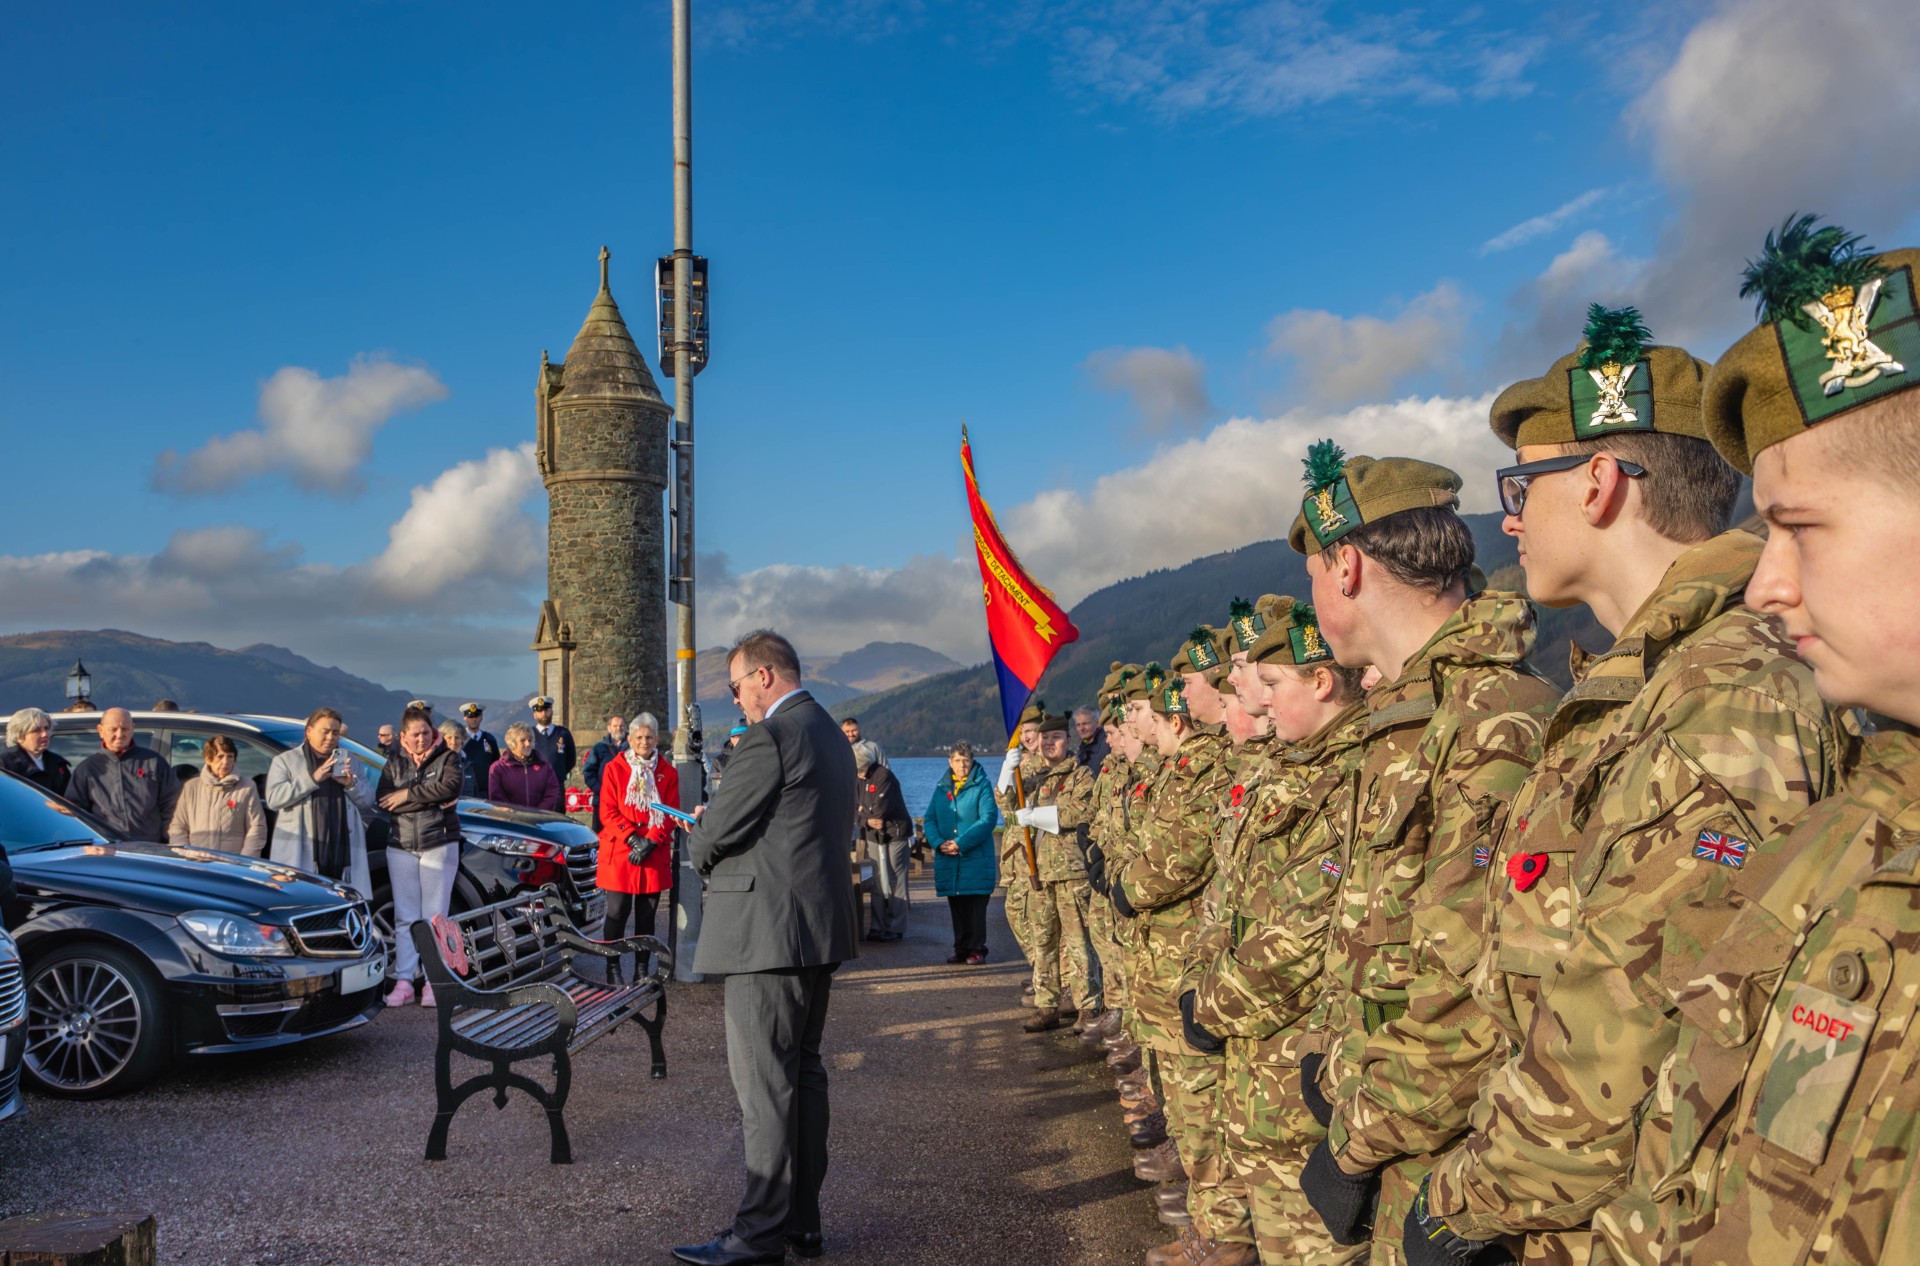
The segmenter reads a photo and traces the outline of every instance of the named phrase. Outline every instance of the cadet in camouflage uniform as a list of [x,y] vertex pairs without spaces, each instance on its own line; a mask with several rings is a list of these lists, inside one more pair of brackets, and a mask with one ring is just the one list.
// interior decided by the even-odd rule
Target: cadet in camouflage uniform
[[[1217,1266],[1252,1260],[1251,1230],[1244,1203],[1227,1183],[1213,1103],[1219,1079],[1219,1056],[1196,1053],[1187,1046],[1180,1002],[1186,970],[1203,922],[1201,904],[1216,869],[1214,846],[1218,798],[1225,789],[1224,738],[1194,721],[1181,676],[1171,676],[1149,702],[1156,717],[1159,752],[1170,762],[1152,797],[1152,812],[1137,830],[1136,851],[1112,886],[1115,909],[1132,922],[1138,945],[1133,983],[1136,1038],[1154,1052],[1165,1096],[1168,1127],[1190,1180],[1188,1206],[1193,1228],[1182,1239],[1148,1253],[1148,1266],[1185,1259]],[[1174,663],[1177,668],[1204,671],[1213,644],[1211,631],[1199,640],[1201,664],[1195,665],[1191,640]]]
[[1303,1087],[1317,1111],[1328,1112],[1329,1136],[1309,1155],[1300,1183],[1338,1242],[1352,1245],[1372,1236],[1371,1261],[1387,1266],[1401,1262],[1401,1225],[1437,1149],[1458,1134],[1477,1086],[1471,1072],[1487,1062],[1499,1039],[1491,1020],[1472,999],[1470,974],[1479,957],[1487,873],[1473,853],[1497,837],[1508,802],[1538,756],[1541,730],[1559,692],[1525,664],[1534,636],[1533,608],[1518,594],[1467,591],[1474,543],[1455,508],[1461,480],[1452,471],[1412,459],[1350,460],[1329,440],[1308,450],[1308,496],[1289,537],[1305,555],[1321,630],[1340,664],[1378,667],[1384,680],[1369,693],[1368,735],[1358,779],[1358,823],[1344,875],[1326,965],[1328,1055],[1305,1061]]
[[1771,236],[1743,291],[1760,297],[1764,319],[1709,371],[1703,401],[1707,433],[1730,463],[1753,474],[1755,503],[1772,531],[1747,593],[1749,604],[1783,622],[1831,703],[1867,707],[1894,721],[1851,753],[1842,789],[1795,820],[1782,842],[1742,868],[1732,897],[1738,912],[1677,997],[1687,1027],[1655,1093],[1674,1113],[1669,1153],[1594,1221],[1631,1227],[1656,1216],[1661,1260],[1694,1263],[1908,1263],[1920,1258],[1920,1084],[1914,1073],[1920,1018],[1920,750],[1911,733],[1920,722],[1920,391],[1915,298],[1920,249],[1875,255],[1842,230],[1801,217]]
[[1046,715],[1044,701],[1032,700],[1019,717],[1019,746],[1008,752],[996,783],[995,798],[1006,826],[1000,837],[1000,881],[1005,890],[1004,912],[1016,942],[1033,970],[1023,994],[1033,993],[1039,967],[1032,945],[1033,910],[1036,892],[1026,850],[1027,832],[1014,827],[1014,815],[1021,801],[1013,786],[1016,773],[1029,800],[1044,765],[1039,755],[1039,721]]
[[[1532,599],[1549,607],[1585,603],[1616,640],[1604,655],[1576,654],[1575,684],[1552,716],[1540,762],[1513,800],[1501,838],[1483,853],[1491,880],[1485,945],[1474,976],[1474,996],[1499,1027],[1500,1057],[1472,1112],[1472,1133],[1434,1166],[1422,1212],[1405,1224],[1405,1253],[1414,1266],[1508,1259],[1497,1238],[1527,1233],[1526,1261],[1586,1262],[1591,1214],[1629,1178],[1638,1147],[1663,1153],[1668,1114],[1646,1096],[1674,1048],[1680,1021],[1672,991],[1725,928],[1726,892],[1785,822],[1832,788],[1841,737],[1790,642],[1772,621],[1740,604],[1763,544],[1749,531],[1727,531],[1739,478],[1705,440],[1698,401],[1705,366],[1680,349],[1654,345],[1636,310],[1594,306],[1581,348],[1496,398],[1490,423],[1521,464],[1498,473],[1507,532],[1518,538]],[[1623,1242],[1616,1226],[1602,1231],[1613,1260],[1646,1260],[1646,1235]]]
[[1101,968],[1101,988],[1105,1009],[1098,1022],[1083,1026],[1085,1040],[1092,1046],[1120,1032],[1125,1009],[1129,1006],[1124,957],[1117,936],[1117,923],[1111,904],[1107,868],[1122,850],[1130,830],[1127,816],[1128,800],[1138,780],[1133,766],[1143,746],[1125,723],[1125,685],[1142,670],[1142,666],[1115,661],[1098,694],[1101,714],[1109,736],[1109,749],[1094,784],[1094,816],[1089,829],[1089,881],[1093,892],[1088,911],[1088,934]]
[[1225,1154],[1231,1171],[1247,1198],[1261,1266],[1339,1266],[1365,1256],[1364,1246],[1338,1246],[1298,1189],[1307,1154],[1326,1133],[1301,1102],[1299,1062],[1325,1038],[1324,1016],[1315,1024],[1324,954],[1351,821],[1352,783],[1366,729],[1358,671],[1334,664],[1309,607],[1284,598],[1264,601],[1231,621],[1238,640],[1248,645],[1236,658],[1236,695],[1272,718],[1279,747],[1267,775],[1242,796],[1222,894],[1221,916],[1227,939],[1197,970],[1189,1006],[1192,1027],[1226,1042],[1220,1113],[1226,1125]]
[[1027,1032],[1044,1032],[1060,1027],[1063,1000],[1080,1013],[1095,1014],[1099,1009],[1099,996],[1089,969],[1087,911],[1091,894],[1081,842],[1082,829],[1091,821],[1094,806],[1093,776],[1075,760],[1068,747],[1069,717],[1064,714],[1046,717],[1039,722],[1041,759],[1046,763],[1026,807],[1015,811],[1017,825],[1035,831],[1040,887],[1031,906],[1036,1012],[1022,1027]]

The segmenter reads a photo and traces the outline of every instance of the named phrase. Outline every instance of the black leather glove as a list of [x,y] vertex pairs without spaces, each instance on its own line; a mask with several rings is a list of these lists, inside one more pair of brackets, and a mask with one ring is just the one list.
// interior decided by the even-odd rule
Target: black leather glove
[[1116,882],[1111,885],[1111,900],[1115,909],[1122,917],[1130,919],[1138,917],[1138,912],[1127,899],[1123,886]]
[[1320,1053],[1312,1053],[1303,1058],[1300,1065],[1302,1084],[1302,1095],[1305,1105],[1318,1124],[1324,1129],[1330,1125],[1333,1107],[1319,1087],[1319,1074],[1325,1062],[1325,1056]]
[[1403,1246],[1408,1266],[1512,1266],[1515,1260],[1510,1251],[1500,1242],[1468,1240],[1453,1232],[1440,1217],[1432,1213],[1428,1201],[1428,1180],[1424,1179],[1404,1223]]
[[629,861],[635,866],[643,865],[657,846],[658,841],[643,835],[637,835],[629,839]]
[[1379,1176],[1377,1171],[1357,1177],[1347,1175],[1339,1168],[1324,1138],[1310,1154],[1300,1177],[1301,1190],[1327,1227],[1332,1238],[1343,1246],[1356,1246],[1366,1242],[1369,1237],[1379,1196]]
[[1194,1018],[1196,995],[1195,990],[1188,990],[1181,995],[1179,1002],[1185,1040],[1188,1046],[1201,1054],[1216,1055],[1225,1050],[1225,1040],[1216,1036],[1197,1023]]
[[1085,866],[1090,887],[1098,894],[1110,898],[1110,886],[1106,870],[1106,861],[1104,851],[1096,844],[1089,843],[1084,856]]

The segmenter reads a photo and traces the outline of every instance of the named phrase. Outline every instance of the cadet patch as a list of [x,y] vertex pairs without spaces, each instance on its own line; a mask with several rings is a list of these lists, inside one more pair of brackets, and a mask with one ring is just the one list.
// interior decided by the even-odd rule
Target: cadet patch
[[1547,853],[1525,853],[1510,857],[1506,865],[1506,872],[1511,879],[1515,890],[1519,892],[1529,892],[1546,872],[1548,857]]
[[1343,872],[1343,867],[1333,856],[1327,856],[1320,861],[1319,868],[1325,873],[1336,878],[1340,877]]
[[1783,1016],[1775,1049],[1754,1106],[1757,1133],[1775,1145],[1813,1164],[1822,1162],[1832,1129],[1851,1089],[1877,1015],[1872,1008],[1848,1002],[1810,985],[1800,984]]
[[1782,322],[1776,327],[1791,383],[1803,414],[1810,424],[1911,384],[1901,357],[1920,360],[1920,313],[1916,312],[1912,269],[1904,267],[1858,286],[1839,286],[1801,308],[1819,324],[1812,330],[1793,322]]
[[1583,440],[1623,431],[1654,430],[1654,402],[1652,394],[1652,369],[1649,362],[1642,360],[1625,366],[1611,361],[1591,370],[1575,366],[1568,370],[1569,396],[1575,439]]
[[1485,844],[1474,847],[1472,863],[1475,867],[1482,868],[1490,867],[1493,849]]
[[1342,475],[1330,485],[1319,489],[1306,498],[1304,505],[1308,525],[1323,548],[1364,522],[1353,496],[1346,477]]
[[1730,834],[1703,829],[1699,834],[1695,847],[1695,857],[1721,863],[1738,870],[1743,866],[1749,846],[1748,842]]

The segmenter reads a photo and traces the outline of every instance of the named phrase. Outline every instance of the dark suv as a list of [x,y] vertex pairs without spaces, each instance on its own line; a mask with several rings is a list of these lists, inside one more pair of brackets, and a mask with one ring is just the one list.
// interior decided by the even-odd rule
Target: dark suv
[[[457,804],[463,839],[460,869],[450,907],[457,913],[501,900],[517,891],[554,884],[568,901],[570,914],[583,930],[597,926],[606,906],[596,884],[597,841],[591,829],[562,815],[464,798]],[[206,739],[222,733],[237,746],[236,774],[252,778],[264,798],[266,769],[274,756],[304,741],[304,723],[293,718],[182,712],[134,712],[135,742],[163,754],[183,781],[200,773]],[[385,852],[390,823],[378,812],[367,821],[368,860],[374,891],[371,902],[379,931],[390,943],[392,922]],[[98,712],[55,714],[51,748],[75,764],[99,749]],[[385,756],[349,738],[342,741],[358,761],[377,771],[385,765]]]

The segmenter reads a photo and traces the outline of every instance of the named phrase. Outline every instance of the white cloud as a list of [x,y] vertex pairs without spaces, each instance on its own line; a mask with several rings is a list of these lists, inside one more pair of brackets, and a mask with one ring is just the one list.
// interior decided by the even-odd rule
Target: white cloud
[[184,455],[168,449],[157,460],[151,481],[157,489],[187,494],[220,491],[267,474],[286,473],[300,488],[343,495],[357,489],[359,473],[369,456],[373,435],[396,415],[446,398],[447,389],[431,371],[376,358],[356,357],[345,375],[325,379],[313,370],[296,366],[282,367],[261,388],[258,405],[259,426],[210,439],[205,445]]
[[529,444],[456,465],[413,493],[411,505],[390,531],[388,548],[373,559],[345,566],[307,562],[298,544],[272,540],[257,528],[230,524],[177,532],[152,555],[121,555],[88,550],[0,558],[0,607],[7,630],[124,627],[157,637],[234,647],[262,641],[285,645],[322,663],[334,663],[384,684],[459,689],[477,671],[524,683],[537,604],[529,588],[544,566],[543,524],[526,511],[525,502],[538,488]]
[[1190,431],[1206,421],[1215,412],[1206,387],[1204,365],[1184,345],[1171,349],[1151,347],[1109,348],[1091,354],[1081,366],[1099,389],[1126,394],[1147,433]]
[[1321,404],[1344,404],[1390,396],[1403,381],[1420,374],[1438,371],[1451,376],[1466,332],[1466,300],[1453,284],[1445,282],[1412,299],[1394,317],[1346,316],[1323,310],[1298,309],[1275,317],[1268,327],[1268,352],[1293,361],[1296,390],[1302,398]]
[[[1518,287],[1508,301],[1510,317],[1496,339],[1488,359],[1488,372],[1500,382],[1539,374],[1554,359],[1574,349],[1583,333],[1589,304],[1598,303],[1613,307],[1640,302],[1650,262],[1646,259],[1627,256],[1606,234],[1591,230],[1581,234],[1536,277]],[[1647,314],[1656,340],[1674,344],[1678,336],[1660,323],[1661,319],[1650,310]]]
[[1482,256],[1506,250],[1555,231],[1600,203],[1610,195],[1611,189],[1603,187],[1590,190],[1578,195],[1550,211],[1523,221],[1494,236],[1482,245],[1480,252]]

